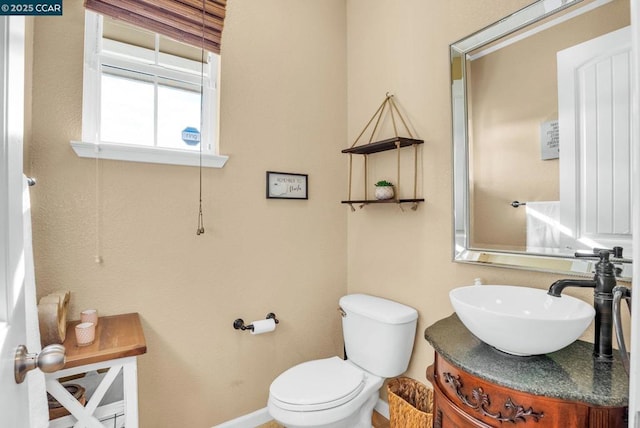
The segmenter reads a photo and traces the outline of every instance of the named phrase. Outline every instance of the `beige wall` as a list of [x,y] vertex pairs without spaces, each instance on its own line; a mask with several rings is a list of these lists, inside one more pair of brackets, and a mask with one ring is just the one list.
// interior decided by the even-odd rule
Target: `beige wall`
[[[342,347],[335,302],[345,292],[366,292],[409,304],[419,309],[420,319],[409,375],[425,382],[425,368],[433,359],[433,349],[422,339],[424,328],[452,312],[447,291],[481,276],[487,283],[547,286],[557,277],[552,275],[451,263],[451,121],[449,95],[449,44],[527,4],[530,0],[447,0],[305,0],[230,1],[224,36],[222,75],[221,151],[232,156],[225,169],[204,171],[205,236],[195,237],[198,171],[194,168],[77,159],[68,142],[81,136],[82,11],[78,0],[66,0],[63,18],[37,18],[34,37],[33,124],[27,171],[40,180],[33,192],[36,269],[39,296],[58,289],[72,290],[72,315],[86,307],[97,307],[104,315],[135,311],[141,314],[149,350],[139,361],[141,427],[208,427],[266,406],[269,382],[279,373],[299,361],[338,354]],[[418,210],[401,212],[396,206],[370,206],[353,213],[339,203],[346,193],[347,158],[339,151],[351,144],[388,91],[392,91],[416,134],[426,141],[421,151],[419,188],[426,201]],[[310,174],[310,201],[273,201],[264,199],[264,173],[268,169]],[[254,337],[231,329],[234,318],[258,319],[270,311],[275,311],[283,322],[274,334]],[[393,174],[395,158],[379,157],[371,165],[375,175]],[[94,263],[97,246],[104,263]],[[580,296],[590,299],[588,289]]]
[[[230,1],[224,35],[221,93],[221,151],[231,157],[224,169],[203,171],[205,234],[196,238],[198,199],[198,168],[106,161],[83,160],[75,155],[68,142],[81,138],[83,8],[80,0],[67,0],[63,17],[35,18],[33,80],[33,129],[26,171],[39,180],[32,192],[37,285],[39,297],[59,288],[72,290],[71,317],[77,319],[82,308],[95,307],[103,314],[140,312],[149,352],[139,359],[140,422],[143,427],[209,427],[266,406],[269,384],[281,371],[304,360],[338,354],[342,348],[336,302],[346,292],[346,212],[339,200],[346,181],[345,163],[340,151],[346,140],[346,103],[345,6],[342,0],[305,1],[291,0]],[[268,169],[309,174],[309,201],[266,200],[265,173]],[[272,310],[282,321],[275,334],[255,336],[232,329],[233,320],[241,316],[247,321],[262,318]],[[95,264],[96,245],[104,263]]]
[[[425,201],[417,211],[406,210],[402,212],[395,206],[369,206],[348,215],[348,291],[369,293],[394,299],[417,308],[420,316],[415,348],[408,374],[426,383],[425,369],[433,360],[433,350],[423,338],[424,328],[453,312],[448,299],[448,291],[457,286],[471,284],[476,277],[484,278],[485,283],[524,285],[546,288],[558,277],[549,274],[457,264],[452,262],[452,200],[450,82],[449,45],[469,34],[526,5],[531,1],[474,0],[428,1],[349,0],[347,12],[348,44],[348,131],[350,141],[356,137],[387,91],[393,92],[421,138],[425,140],[422,159],[424,175],[422,182]],[[396,158],[380,155],[372,159],[374,171],[392,167]],[[569,294],[591,300],[590,291],[568,290]],[[584,337],[592,341],[588,332]]]

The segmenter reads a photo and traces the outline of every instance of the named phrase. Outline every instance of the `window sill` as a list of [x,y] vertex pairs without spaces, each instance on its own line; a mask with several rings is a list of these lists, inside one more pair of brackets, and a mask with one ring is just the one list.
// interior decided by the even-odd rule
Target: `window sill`
[[[153,147],[144,147],[103,143],[99,144],[75,141],[71,141],[70,144],[78,157],[90,158],[94,159],[97,157],[101,159],[176,165],[193,166],[200,166],[200,153],[168,149],[161,149]],[[229,157],[224,155],[202,154],[202,166],[210,168],[222,168],[225,164]]]

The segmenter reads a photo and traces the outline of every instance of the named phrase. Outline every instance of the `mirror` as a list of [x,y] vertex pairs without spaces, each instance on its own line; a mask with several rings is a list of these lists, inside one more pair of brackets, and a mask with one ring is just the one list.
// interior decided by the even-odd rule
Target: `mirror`
[[623,280],[631,279],[631,140],[629,115],[631,110],[630,83],[630,5],[628,0],[541,0],[451,45],[454,181],[454,261],[586,276],[592,275],[596,260],[573,257],[575,252],[597,248],[624,247],[623,258],[615,259]]

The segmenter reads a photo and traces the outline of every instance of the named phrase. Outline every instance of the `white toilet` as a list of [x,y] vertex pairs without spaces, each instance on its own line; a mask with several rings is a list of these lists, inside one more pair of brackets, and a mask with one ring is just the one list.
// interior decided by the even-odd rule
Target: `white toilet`
[[305,362],[286,370],[271,383],[267,410],[277,422],[288,428],[308,427],[321,428],[371,428],[372,413],[379,396],[379,390],[386,378],[398,376],[406,371],[412,352],[418,315],[416,310],[408,306],[388,300],[363,294],[355,294],[342,297],[339,301],[347,360],[335,357]]

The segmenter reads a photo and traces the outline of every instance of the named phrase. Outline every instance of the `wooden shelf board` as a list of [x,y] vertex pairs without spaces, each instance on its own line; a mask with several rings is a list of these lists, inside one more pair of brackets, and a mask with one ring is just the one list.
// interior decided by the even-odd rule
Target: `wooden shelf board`
[[417,144],[424,144],[423,140],[401,137],[394,137],[392,138],[357,146],[342,150],[342,153],[353,154],[369,154],[396,149],[397,147],[396,142],[400,142],[400,147],[405,147]]
[[100,317],[96,329],[96,339],[90,346],[78,347],[75,335],[75,326],[81,321],[71,321],[67,323],[66,339],[63,344],[66,350],[66,359],[65,368],[69,368],[113,359],[140,355],[146,353],[146,342],[138,313],[131,313],[119,315]]

